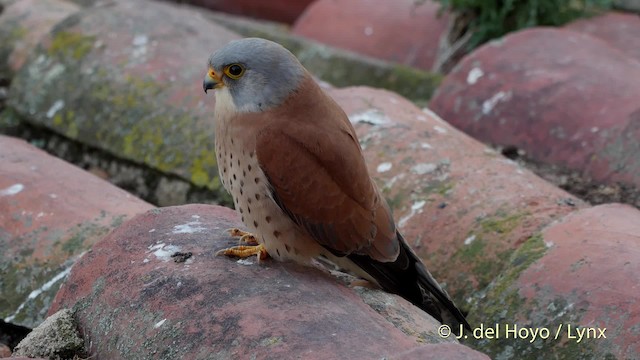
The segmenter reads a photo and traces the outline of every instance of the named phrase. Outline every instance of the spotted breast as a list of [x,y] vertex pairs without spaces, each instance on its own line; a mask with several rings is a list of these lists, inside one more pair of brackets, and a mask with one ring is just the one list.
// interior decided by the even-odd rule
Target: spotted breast
[[227,90],[223,89],[216,95],[216,111],[215,115],[216,127],[215,147],[220,178],[223,186],[232,196],[236,210],[240,213],[242,222],[246,225],[248,231],[254,234],[259,242],[264,245],[270,255],[280,260],[291,260],[303,263],[309,263],[314,256],[327,252],[307,235],[301,232],[299,228],[290,218],[286,216],[274,201],[271,196],[268,180],[262,171],[258,162],[255,150],[256,144],[254,132],[248,130],[247,126],[260,126],[252,114],[239,113],[235,111],[231,98]]

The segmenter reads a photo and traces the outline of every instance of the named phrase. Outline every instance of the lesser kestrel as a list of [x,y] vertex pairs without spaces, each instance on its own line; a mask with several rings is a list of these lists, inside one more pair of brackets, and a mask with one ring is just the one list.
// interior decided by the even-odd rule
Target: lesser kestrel
[[209,59],[209,68],[203,84],[204,90],[215,89],[215,147],[222,184],[232,196],[236,208],[253,237],[244,237],[255,243],[226,250],[225,254],[244,256],[256,254],[263,259],[268,254],[275,259],[310,264],[313,258],[322,257],[378,285],[384,290],[398,294],[443,322],[443,318],[470,327],[464,316],[432,276],[398,231],[389,207],[368,172],[355,130],[341,107],[323,91],[294,55],[278,44],[264,39],[249,38],[232,42],[215,52]]

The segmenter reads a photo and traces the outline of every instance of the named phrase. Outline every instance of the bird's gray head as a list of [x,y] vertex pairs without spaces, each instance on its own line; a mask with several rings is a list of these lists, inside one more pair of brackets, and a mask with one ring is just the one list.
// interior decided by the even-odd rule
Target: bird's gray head
[[228,91],[237,111],[248,112],[263,111],[281,104],[290,94],[296,90],[304,77],[305,71],[295,56],[279,44],[261,38],[247,38],[231,42],[211,55],[209,62],[209,70],[206,75],[203,84],[205,92],[210,89],[216,89],[218,93]]

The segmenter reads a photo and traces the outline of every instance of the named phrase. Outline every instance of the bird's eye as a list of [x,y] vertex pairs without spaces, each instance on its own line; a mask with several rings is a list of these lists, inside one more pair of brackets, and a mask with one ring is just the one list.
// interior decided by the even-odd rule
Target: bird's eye
[[226,66],[224,69],[224,73],[229,77],[233,79],[237,79],[241,77],[244,73],[245,69],[241,64],[233,64]]

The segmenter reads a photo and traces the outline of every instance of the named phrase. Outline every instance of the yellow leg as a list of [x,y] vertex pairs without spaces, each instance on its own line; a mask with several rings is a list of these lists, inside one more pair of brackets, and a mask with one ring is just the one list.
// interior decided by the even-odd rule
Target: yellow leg
[[217,252],[216,255],[221,255],[237,257],[242,258],[246,258],[257,254],[258,261],[267,259],[269,256],[268,252],[262,244],[258,245],[241,245],[229,248],[223,249]]
[[259,244],[256,237],[252,234],[248,232],[246,232],[237,228],[231,228],[226,230],[231,236],[240,238],[239,241],[242,245],[242,243],[249,245],[257,245]]
[[269,255],[264,245],[258,243],[257,238],[252,234],[236,228],[232,228],[227,230],[230,235],[236,237],[240,237],[239,242],[246,245],[241,245],[229,248],[223,249],[217,252],[216,255],[222,255],[242,258],[246,258],[251,256],[256,255],[259,261],[267,259]]

